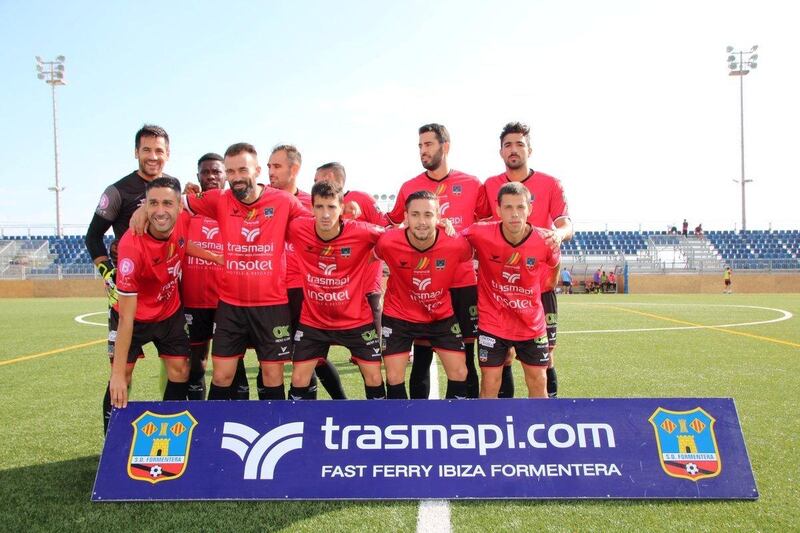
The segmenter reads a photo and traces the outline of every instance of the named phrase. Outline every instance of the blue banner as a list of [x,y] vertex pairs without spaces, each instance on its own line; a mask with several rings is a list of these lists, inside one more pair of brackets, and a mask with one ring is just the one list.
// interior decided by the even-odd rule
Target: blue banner
[[667,398],[659,399],[463,400],[258,402],[132,402],[126,409],[114,410],[91,498],[96,501],[169,500],[558,498],[757,499],[758,493],[733,400],[714,398]]

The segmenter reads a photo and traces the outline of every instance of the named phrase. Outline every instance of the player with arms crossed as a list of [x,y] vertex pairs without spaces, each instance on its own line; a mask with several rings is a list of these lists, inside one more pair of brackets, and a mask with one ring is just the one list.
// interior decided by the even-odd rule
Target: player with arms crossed
[[381,345],[367,301],[363,296],[363,285],[370,282],[371,271],[365,267],[375,244],[383,231],[383,227],[342,219],[344,199],[342,189],[336,184],[326,181],[319,181],[312,188],[314,219],[304,218],[293,220],[289,227],[289,234],[303,273],[304,295],[299,325],[294,336],[293,368],[290,399],[315,399],[314,394],[310,391],[311,377],[319,359],[326,359],[331,345],[341,345],[350,350],[353,362],[358,365],[364,380],[366,399],[384,399],[386,394],[381,372]]
[[166,365],[168,379],[163,400],[187,400],[189,368],[189,345],[184,315],[182,311],[178,285],[181,272],[181,262],[187,250],[186,223],[177,224],[180,211],[180,185],[175,178],[160,177],[149,182],[146,189],[145,208],[149,225],[147,232],[140,236],[127,231],[119,243],[119,269],[117,281],[118,302],[115,307],[119,317],[118,330],[112,331],[113,347],[112,371],[109,387],[111,404],[117,408],[127,407],[128,389],[136,360],[141,356],[141,347],[152,341]]
[[465,398],[467,394],[467,370],[464,351],[464,344],[459,323],[455,316],[449,290],[463,263],[473,256],[468,243],[461,236],[450,237],[437,227],[439,220],[439,207],[437,197],[433,192],[424,190],[410,193],[406,198],[404,222],[407,227],[388,230],[380,239],[375,248],[375,255],[386,262],[390,272],[384,303],[382,334],[387,381],[387,395],[389,399],[406,399],[405,372],[413,342],[417,339],[427,339],[439,355],[448,379],[446,398]]
[[[531,210],[528,221],[534,227],[541,228],[540,232],[549,246],[555,250],[559,249],[561,242],[573,238],[573,228],[561,182],[555,178],[542,172],[533,170],[528,167],[528,159],[532,152],[529,127],[519,122],[511,122],[505,125],[500,135],[500,155],[504,162],[506,169],[504,173],[488,178],[481,189],[477,214],[482,218],[491,217],[495,220],[499,220],[495,207],[496,198],[500,188],[507,183],[516,182],[523,184],[529,191],[532,199]],[[546,282],[542,289],[542,304],[545,310],[550,354],[550,363],[547,371],[548,393],[552,398],[557,396],[558,384],[556,371],[554,365],[554,354],[557,337],[557,303],[555,288],[558,281],[557,277]],[[509,367],[504,370],[503,383],[499,397],[513,397],[513,381]]]
[[[407,198],[414,192],[424,190],[432,192],[437,198],[440,211],[439,218],[448,218],[457,231],[463,230],[476,221],[476,205],[479,197],[480,183],[477,178],[449,167],[448,160],[450,145],[450,136],[446,127],[440,124],[433,123],[421,126],[418,131],[420,161],[426,171],[401,185],[394,208],[387,215],[390,222],[398,224],[403,220]],[[471,258],[462,263],[453,280],[452,287],[448,287],[452,301],[452,305],[464,337],[467,369],[467,396],[473,398],[478,396],[478,377],[474,362],[474,339],[477,326],[477,297],[476,278]],[[429,371],[432,360],[432,347],[416,343],[414,349],[414,358],[409,386],[410,398],[428,398],[430,385]]]
[[548,344],[544,312],[541,302],[541,286],[557,272],[560,256],[558,250],[554,251],[534,227],[527,221],[531,207],[530,191],[520,183],[507,183],[500,188],[497,198],[497,212],[501,221],[478,223],[465,230],[463,234],[475,250],[479,265],[478,280],[478,351],[481,370],[481,398],[497,398],[500,387],[502,370],[512,347],[523,366],[529,397],[548,397],[546,371],[549,360]]

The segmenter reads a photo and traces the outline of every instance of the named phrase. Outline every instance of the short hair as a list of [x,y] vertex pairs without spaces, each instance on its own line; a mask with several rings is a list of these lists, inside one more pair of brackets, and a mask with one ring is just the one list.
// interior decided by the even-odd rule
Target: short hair
[[154,179],[147,183],[145,189],[146,195],[151,189],[158,188],[167,188],[172,189],[180,198],[181,192],[181,186],[178,178],[162,176]]
[[137,132],[135,136],[135,147],[137,150],[140,146],[141,137],[159,137],[164,138],[166,146],[169,147],[169,137],[166,131],[159,126],[150,124],[144,124]]
[[530,127],[524,123],[518,122],[509,122],[504,126],[502,131],[500,135],[501,147],[504,140],[505,136],[512,134],[523,134],[527,144],[530,146]]
[[344,196],[342,188],[337,184],[324,180],[315,183],[312,187],[311,191],[312,203],[316,197],[324,198],[337,198],[341,204],[344,202]]
[[238,155],[245,152],[257,157],[257,152],[254,146],[251,144],[243,142],[231,144],[225,152],[224,157],[230,157]]
[[518,182],[510,182],[503,185],[498,191],[497,200],[498,205],[501,205],[502,196],[507,195],[520,195],[524,196],[527,202],[531,203],[531,195],[529,189],[520,183]]
[[419,135],[422,135],[424,133],[431,132],[435,134],[439,143],[443,144],[446,142],[450,142],[450,136],[447,128],[443,125],[435,123],[431,123],[423,125],[419,129]]
[[405,209],[407,210],[411,202],[415,200],[433,200],[438,206],[438,198],[432,191],[422,190],[411,193],[406,199],[405,204]]
[[302,157],[299,151],[296,146],[289,144],[282,144],[275,146],[272,150],[271,155],[279,151],[285,151],[290,162],[290,164],[302,165]]
[[346,177],[345,167],[341,163],[337,162],[331,162],[323,164],[317,167],[316,171],[331,171],[336,175],[344,180]]
[[216,161],[223,162],[224,160],[222,156],[216,153],[206,153],[198,159],[197,163],[198,169],[202,163],[206,161]]

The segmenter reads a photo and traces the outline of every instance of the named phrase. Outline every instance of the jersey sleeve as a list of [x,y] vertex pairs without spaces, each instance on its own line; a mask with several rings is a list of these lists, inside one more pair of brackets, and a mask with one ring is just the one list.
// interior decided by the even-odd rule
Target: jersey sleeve
[[555,252],[548,248],[548,251],[546,263],[549,267],[554,268],[558,266],[560,262],[560,250],[556,250]]
[[553,221],[563,217],[569,217],[568,207],[564,191],[560,181],[554,178],[553,191],[550,203],[550,216]]
[[379,208],[374,199],[364,194],[365,201],[359,202],[359,206],[362,211],[364,219],[366,222],[380,226],[386,226],[388,222],[387,217]]
[[132,239],[124,238],[120,242],[118,251],[119,261],[118,259],[116,286],[119,294],[132,296],[137,294],[139,289],[138,278],[143,267],[143,263],[141,259],[141,254],[132,241]]
[[472,247],[470,243],[465,237],[461,235],[457,235],[454,239],[455,254],[459,262],[464,262],[472,259],[473,255],[473,251]]
[[122,201],[119,191],[115,185],[110,185],[105,190],[101,196],[95,211],[97,215],[110,222],[114,222],[119,215]]
[[387,221],[392,224],[398,225],[403,222],[404,218],[406,193],[401,186],[401,188],[396,198],[396,202],[393,208],[390,212],[386,214]]
[[313,216],[312,212],[302,204],[302,203],[297,197],[289,195],[289,215],[288,220],[291,221],[300,218]]
[[203,192],[196,194],[188,194],[183,196],[184,202],[184,206],[188,209],[190,215],[199,214],[217,220],[217,207],[223,191],[219,189]]
[[479,188],[475,212],[476,220],[483,220],[492,217],[493,214],[489,200],[485,184],[482,184]]
[[385,248],[388,241],[388,234],[384,233],[381,237],[377,239],[376,243],[373,249],[373,253],[375,257],[381,260],[385,260],[384,259]]

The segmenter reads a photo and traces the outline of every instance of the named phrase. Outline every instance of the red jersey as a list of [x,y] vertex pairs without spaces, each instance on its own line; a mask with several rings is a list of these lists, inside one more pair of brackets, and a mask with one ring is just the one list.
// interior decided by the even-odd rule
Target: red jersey
[[[344,200],[345,204],[352,201],[359,205],[361,212],[359,216],[356,220],[363,221],[380,226],[386,226],[388,222],[386,215],[380,210],[374,198],[365,192],[357,191],[349,191],[344,194]],[[382,293],[383,263],[380,261],[372,261],[365,267],[369,272],[365,279],[370,280],[365,283],[365,294]]]
[[186,195],[186,206],[192,214],[202,214],[218,221],[225,263],[225,272],[219,287],[219,299],[229,304],[244,307],[277,305],[287,303],[284,256],[286,230],[291,219],[311,215],[295,197],[283,191],[260,185],[264,189],[258,199],[251,204],[245,204],[236,199],[231,190],[213,190],[195,195]]
[[[286,266],[286,283],[287,289],[303,287],[303,277],[302,272],[291,243],[287,241],[286,246],[286,254],[285,258]],[[306,209],[313,213],[312,198],[310,194],[298,189],[294,195]]]
[[[560,218],[569,216],[567,203],[561,182],[555,178],[545,173],[531,170],[530,175],[524,180],[520,182],[527,187],[531,194],[532,208],[528,220],[533,226],[551,229],[554,221]],[[490,218],[496,221],[500,220],[497,214],[497,196],[501,187],[510,181],[506,173],[488,178],[481,188],[477,209],[479,218],[483,219]]]
[[373,319],[372,312],[364,295],[364,284],[370,282],[369,271],[365,266],[379,237],[384,231],[382,227],[355,221],[342,221],[339,235],[327,241],[320,238],[315,231],[315,219],[305,218],[292,221],[289,227],[291,240],[303,272],[304,297],[300,319],[301,323],[318,329],[329,330],[351,329],[371,323]]
[[448,237],[443,230],[437,230],[436,240],[432,246],[423,251],[416,249],[408,240],[406,229],[394,229],[386,232],[380,239],[375,247],[375,255],[384,260],[390,270],[384,302],[384,313],[388,316],[415,323],[428,323],[449,317],[454,314],[449,290],[458,271],[463,263],[471,261],[472,251],[467,241],[460,236]]
[[[166,240],[156,239],[148,233],[138,236],[131,231],[126,231],[119,243],[116,286],[119,294],[127,296],[137,295],[137,305],[134,320],[142,322],[156,322],[170,318],[180,307],[179,283],[182,269],[181,264],[186,252],[188,219],[180,216],[171,234]],[[118,303],[113,306],[119,312]]]
[[[440,216],[449,218],[457,231],[462,231],[478,220],[476,216],[476,208],[481,184],[477,178],[459,171],[451,169],[447,176],[438,181],[430,178],[426,171],[406,182],[401,187],[395,205],[391,212],[387,214],[388,219],[397,225],[404,220],[405,203],[408,196],[414,192],[423,190],[430,191],[437,195],[439,202]],[[463,264],[453,280],[453,287],[462,287],[476,284],[476,277],[471,259]]]
[[515,245],[510,244],[503,235],[500,221],[474,224],[463,233],[475,250],[479,265],[478,286],[478,327],[488,333],[512,341],[530,340],[546,334],[545,316],[541,302],[541,281],[549,276],[559,261],[559,252],[553,253],[536,231],[532,230],[523,241]]
[[[184,306],[190,308],[196,308],[215,309],[218,304],[218,285],[223,273],[223,267],[211,261],[187,255],[184,259],[181,283],[181,296]],[[199,247],[218,254],[223,254],[223,246],[219,233],[218,223],[213,219],[199,215],[191,216],[185,209],[180,215],[188,220],[188,240]]]

